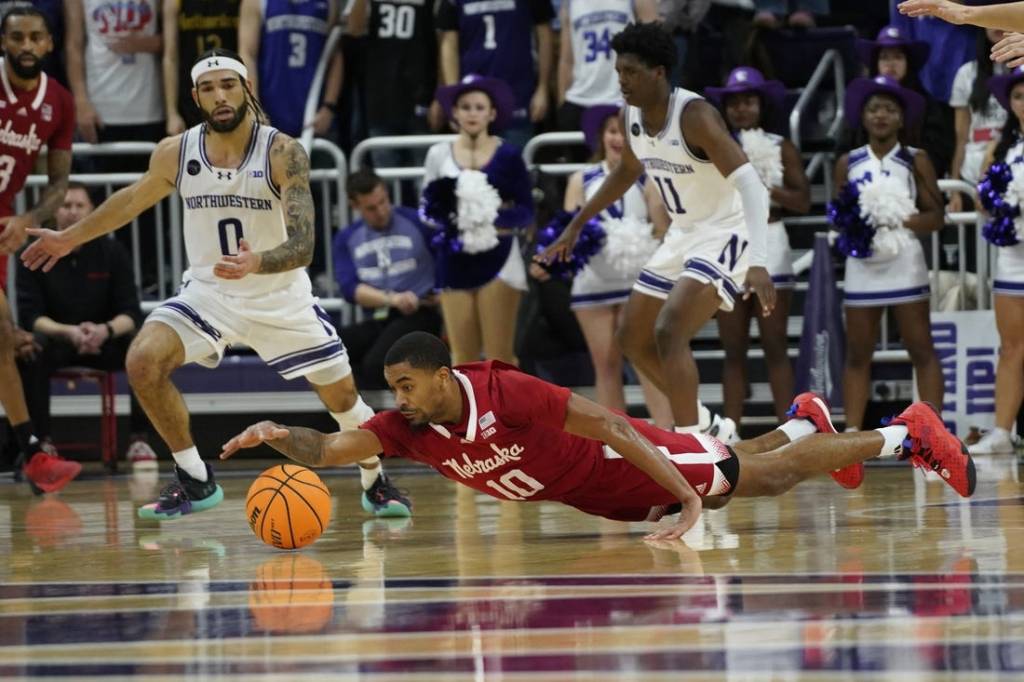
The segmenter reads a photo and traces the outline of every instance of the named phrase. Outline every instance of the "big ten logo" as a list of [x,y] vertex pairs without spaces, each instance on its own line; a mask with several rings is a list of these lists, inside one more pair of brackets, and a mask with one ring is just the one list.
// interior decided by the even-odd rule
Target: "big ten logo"
[[958,399],[957,382],[958,378],[957,335],[957,325],[953,322],[939,322],[933,321],[931,325],[934,346],[941,368],[944,384],[944,392],[943,413],[956,414],[958,410]]
[[996,368],[998,349],[990,346],[967,347],[966,352],[967,358],[965,372],[966,396],[966,413],[969,415],[994,413]]
[[93,10],[91,17],[100,35],[116,35],[121,33],[142,31],[153,22],[155,16],[153,2],[149,0],[115,0],[100,5]]

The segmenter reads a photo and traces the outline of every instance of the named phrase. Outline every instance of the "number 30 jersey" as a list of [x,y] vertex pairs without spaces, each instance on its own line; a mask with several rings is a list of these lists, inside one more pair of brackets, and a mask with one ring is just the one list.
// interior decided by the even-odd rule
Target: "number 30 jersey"
[[221,293],[241,297],[256,297],[285,288],[303,280],[310,286],[308,276],[303,268],[268,275],[251,274],[237,280],[217,278],[213,272],[214,266],[226,255],[238,254],[240,240],[245,238],[252,251],[263,251],[275,248],[287,240],[287,236],[279,189],[272,183],[269,152],[278,131],[272,127],[253,124],[253,130],[241,164],[235,168],[213,167],[206,154],[206,126],[199,125],[189,129],[182,135],[176,184],[183,203],[183,232],[189,267],[184,280],[194,279],[216,287]]
[[667,118],[661,131],[652,136],[647,134],[642,124],[640,108],[631,106],[627,107],[626,120],[626,133],[631,149],[643,165],[647,174],[656,184],[672,221],[672,227],[692,231],[698,229],[746,229],[740,194],[710,160],[698,158],[688,147],[681,130],[680,121],[684,108],[693,101],[703,99],[696,93],[677,87],[670,95]]

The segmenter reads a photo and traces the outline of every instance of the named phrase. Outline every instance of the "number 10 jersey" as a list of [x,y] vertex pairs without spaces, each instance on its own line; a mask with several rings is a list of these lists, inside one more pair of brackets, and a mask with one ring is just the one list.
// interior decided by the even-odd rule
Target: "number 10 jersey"
[[252,274],[237,280],[222,279],[213,275],[213,267],[226,255],[236,255],[243,237],[254,252],[276,248],[288,239],[279,191],[271,177],[269,152],[278,131],[272,127],[254,124],[242,162],[235,169],[212,166],[205,151],[207,132],[204,124],[191,128],[182,135],[176,184],[183,203],[184,240],[189,264],[184,280],[197,280],[217,288],[221,293],[241,297],[256,297],[286,288],[302,280],[309,286],[308,276],[302,267],[275,274]]

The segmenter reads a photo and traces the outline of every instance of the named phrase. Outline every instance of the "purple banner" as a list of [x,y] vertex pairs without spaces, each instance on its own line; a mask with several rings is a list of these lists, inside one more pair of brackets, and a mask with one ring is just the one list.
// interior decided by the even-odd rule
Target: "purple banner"
[[818,234],[815,239],[814,256],[809,279],[809,287],[804,308],[803,328],[796,368],[796,393],[811,391],[827,398],[833,408],[843,407],[842,379],[845,357],[845,335],[842,316],[842,301],[836,286],[832,254],[825,234]]

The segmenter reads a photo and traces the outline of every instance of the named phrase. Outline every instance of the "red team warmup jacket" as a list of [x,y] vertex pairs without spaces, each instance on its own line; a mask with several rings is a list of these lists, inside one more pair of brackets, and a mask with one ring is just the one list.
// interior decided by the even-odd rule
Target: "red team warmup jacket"
[[[377,435],[387,456],[402,456],[427,464],[448,478],[502,500],[556,500],[590,514],[623,521],[645,520],[653,507],[679,502],[674,496],[610,448],[597,441],[566,433],[564,428],[570,391],[526,374],[497,360],[457,366],[453,372],[462,389],[463,419],[459,424],[413,427],[396,409],[379,413],[361,426]],[[708,436],[670,433],[637,419],[629,418],[630,424],[668,456],[699,495],[726,494],[730,489],[715,463],[735,456],[722,442]]]

